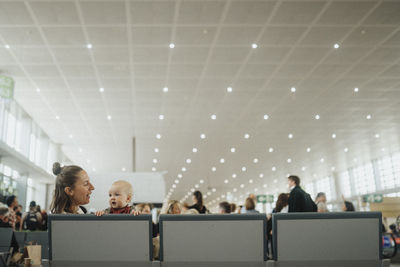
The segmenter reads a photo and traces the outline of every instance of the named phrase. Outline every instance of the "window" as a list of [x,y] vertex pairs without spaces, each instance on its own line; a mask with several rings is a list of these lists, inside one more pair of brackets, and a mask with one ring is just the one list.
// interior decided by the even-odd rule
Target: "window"
[[330,201],[334,199],[334,193],[332,179],[331,177],[327,177],[316,181],[316,185],[317,193],[322,192],[326,193],[327,201]]
[[7,112],[8,114],[7,127],[6,125],[7,130],[6,135],[6,142],[9,146],[14,147],[15,143],[16,129],[16,118],[11,113]]
[[380,181],[383,189],[391,189],[393,188],[400,187],[400,153],[398,153],[393,155],[384,157],[384,158],[378,160],[377,163],[379,171],[380,177]]
[[316,194],[314,188],[314,183],[312,182],[309,183],[305,185],[305,190],[312,198],[316,196]]
[[349,198],[352,196],[351,189],[350,176],[348,171],[344,171],[346,172],[342,172],[339,177],[341,192],[345,198]]
[[372,163],[368,163],[366,164],[352,169],[353,173],[354,180],[355,190],[356,195],[362,195],[368,193],[375,192],[376,188],[374,174]]
[[34,162],[35,158],[35,153],[36,139],[35,135],[31,134],[30,137],[30,143],[29,156],[29,160],[33,162]]

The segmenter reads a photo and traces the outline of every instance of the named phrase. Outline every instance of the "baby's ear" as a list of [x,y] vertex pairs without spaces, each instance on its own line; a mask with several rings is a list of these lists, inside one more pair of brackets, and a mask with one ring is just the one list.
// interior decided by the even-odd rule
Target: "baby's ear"
[[132,199],[132,196],[130,195],[127,196],[127,201],[130,203]]

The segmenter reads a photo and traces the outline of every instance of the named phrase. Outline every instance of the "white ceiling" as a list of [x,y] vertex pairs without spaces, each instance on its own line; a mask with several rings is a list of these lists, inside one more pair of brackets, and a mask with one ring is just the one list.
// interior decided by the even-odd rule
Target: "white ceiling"
[[[258,189],[269,193],[285,189],[285,174],[293,173],[308,181],[329,175],[333,168],[339,171],[400,149],[400,1],[356,0],[330,1],[322,0],[262,1],[242,0],[110,1],[57,0],[37,1],[0,0],[0,73],[11,75],[16,79],[15,98],[55,141],[61,143],[66,154],[76,163],[89,170],[106,171],[132,170],[132,138],[136,137],[136,171],[151,171],[153,166],[159,171],[165,171],[169,189],[179,173],[184,174],[170,198],[181,199],[197,183],[205,193],[211,188],[217,189],[208,200],[237,188],[236,196]],[[165,115],[165,120],[159,120],[159,114]],[[163,92],[164,86],[169,88],[168,94]],[[252,43],[259,45],[256,49],[251,48]],[[170,43],[176,44],[174,49],[169,48]],[[206,134],[206,139],[199,138],[202,133]],[[192,152],[193,147],[199,148],[197,153]],[[237,148],[235,153],[230,152],[231,147]],[[163,137],[159,140],[155,138],[158,133]],[[226,92],[230,85],[234,92]],[[216,121],[209,117],[216,113]],[[294,135],[293,139],[288,138],[289,133]],[[247,172],[240,171],[244,165]],[[243,137],[248,132],[249,140]],[[298,90],[291,92],[291,86]],[[264,121],[264,114],[270,118]],[[267,152],[273,146],[274,152]]]

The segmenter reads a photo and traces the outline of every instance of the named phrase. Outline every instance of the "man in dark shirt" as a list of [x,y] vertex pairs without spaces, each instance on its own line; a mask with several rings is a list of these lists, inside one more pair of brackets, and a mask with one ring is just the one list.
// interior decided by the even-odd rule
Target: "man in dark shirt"
[[317,211],[317,207],[316,205],[311,198],[310,195],[305,192],[300,186],[300,178],[296,176],[289,176],[288,179],[288,184],[291,191],[290,194],[288,202],[288,206],[289,206],[288,212],[315,212]]

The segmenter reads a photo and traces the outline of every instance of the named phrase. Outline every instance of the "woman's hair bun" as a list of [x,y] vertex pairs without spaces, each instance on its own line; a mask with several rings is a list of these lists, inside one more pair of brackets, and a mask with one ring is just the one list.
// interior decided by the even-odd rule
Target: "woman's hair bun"
[[55,162],[53,165],[53,169],[51,170],[53,170],[53,174],[57,176],[58,175],[61,173],[62,169],[61,164],[59,162]]

